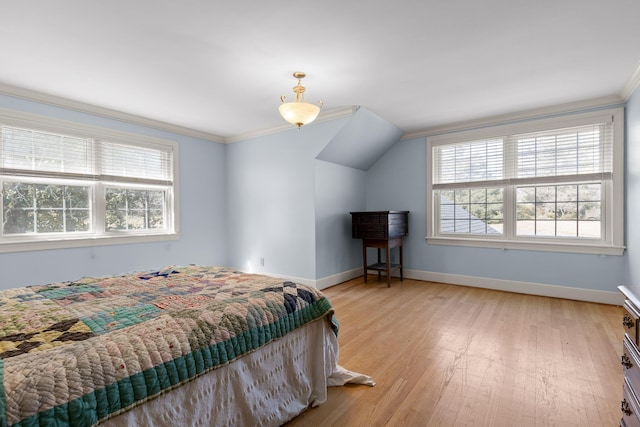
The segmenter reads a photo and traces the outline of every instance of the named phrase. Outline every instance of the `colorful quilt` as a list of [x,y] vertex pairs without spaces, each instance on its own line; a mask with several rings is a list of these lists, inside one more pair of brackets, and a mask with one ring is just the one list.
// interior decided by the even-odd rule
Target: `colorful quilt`
[[91,426],[210,370],[228,363],[311,321],[322,318],[332,319],[333,308],[324,295],[313,288],[265,276],[247,274],[224,268],[186,266],[166,268],[160,271],[105,278],[86,278],[79,281],[12,289],[0,291],[0,426]]

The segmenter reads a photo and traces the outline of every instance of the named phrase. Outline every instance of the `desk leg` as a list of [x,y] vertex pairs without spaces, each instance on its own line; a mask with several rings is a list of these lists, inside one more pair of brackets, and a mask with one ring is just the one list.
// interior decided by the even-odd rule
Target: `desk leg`
[[403,249],[402,244],[400,244],[399,248],[399,252],[400,270],[400,276],[402,282],[403,280]]
[[362,244],[363,260],[364,278],[364,282],[367,283],[368,276],[367,273],[367,251],[365,243],[363,239]]
[[386,262],[387,276],[387,280],[388,286],[390,289],[391,285],[391,269],[390,250],[389,246],[387,243],[386,252]]
[[[381,262],[381,249],[379,248],[377,248],[377,263],[380,264]],[[381,278],[381,272],[382,271],[378,270],[378,280],[382,279]]]

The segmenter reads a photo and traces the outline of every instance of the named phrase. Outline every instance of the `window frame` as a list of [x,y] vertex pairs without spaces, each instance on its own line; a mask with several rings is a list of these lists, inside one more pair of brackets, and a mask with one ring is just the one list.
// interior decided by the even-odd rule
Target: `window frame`
[[[166,230],[107,231],[105,225],[105,207],[104,196],[106,187],[137,187],[137,184],[125,184],[106,181],[76,180],[22,176],[18,177],[7,175],[9,180],[27,182],[44,182],[65,185],[71,184],[91,187],[90,193],[91,215],[91,232],[65,233],[45,233],[41,235],[24,235],[0,236],[0,253],[19,252],[38,250],[73,248],[108,245],[157,242],[179,239],[179,157],[178,144],[174,141],[116,130],[107,128],[14,110],[0,108],[0,124],[39,131],[57,133],[77,137],[90,138],[96,141],[104,141],[141,147],[168,149],[172,150],[172,184],[168,188],[165,204],[167,223]],[[145,188],[155,187],[151,183],[144,186]]]
[[[514,123],[489,126],[480,128],[456,131],[426,137],[426,156],[427,172],[426,193],[427,233],[426,240],[428,244],[543,251],[611,255],[622,255],[624,250],[624,109],[619,107],[530,120]],[[601,239],[572,238],[549,236],[516,236],[516,187],[525,185],[501,182],[487,187],[504,187],[504,203],[503,210],[504,222],[503,235],[457,234],[437,234],[437,223],[440,213],[440,206],[433,188],[434,172],[433,146],[458,143],[491,138],[508,138],[513,135],[579,126],[597,122],[604,116],[611,116],[613,137],[613,164],[611,180],[602,179]],[[537,185],[555,185],[544,178]]]

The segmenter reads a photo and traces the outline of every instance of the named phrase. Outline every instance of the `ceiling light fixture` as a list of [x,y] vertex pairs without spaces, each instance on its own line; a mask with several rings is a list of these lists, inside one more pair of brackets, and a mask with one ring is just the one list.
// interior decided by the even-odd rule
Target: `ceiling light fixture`
[[323,105],[322,100],[316,105],[305,102],[304,93],[306,88],[301,85],[301,79],[307,75],[303,72],[298,71],[293,73],[293,77],[298,78],[298,83],[293,89],[296,95],[295,101],[290,102],[286,102],[286,98],[283,94],[281,98],[282,103],[279,107],[279,111],[282,117],[287,121],[298,126],[298,128],[305,124],[311,123],[318,115]]

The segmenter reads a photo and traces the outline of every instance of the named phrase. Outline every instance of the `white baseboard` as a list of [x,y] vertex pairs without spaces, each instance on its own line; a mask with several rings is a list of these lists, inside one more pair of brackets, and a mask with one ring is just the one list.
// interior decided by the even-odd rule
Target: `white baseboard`
[[302,284],[309,286],[316,287],[316,280],[297,277],[293,276],[289,276],[276,273],[262,272],[255,272],[252,274],[260,274],[292,282]]
[[[496,290],[526,294],[599,303],[622,306],[624,299],[621,293],[606,291],[536,283],[451,274],[405,269],[404,274],[405,278],[418,280]],[[354,269],[316,280],[266,273],[265,274],[303,284],[322,290],[362,275],[362,268]],[[400,277],[395,273],[393,277]]]
[[545,284],[478,277],[413,270],[405,270],[403,275],[407,278],[448,284],[459,285],[527,294],[584,301],[615,305],[623,305],[624,299],[621,293]]
[[357,268],[355,269],[329,276],[316,280],[316,286],[320,291],[327,288],[338,284],[355,278],[362,275],[362,268]]
[[257,274],[262,274],[281,279],[314,287],[320,290],[325,289],[329,287],[352,279],[362,275],[362,268],[355,269],[343,272],[330,276],[315,280],[291,276],[283,275],[276,273],[270,273],[266,272]]

